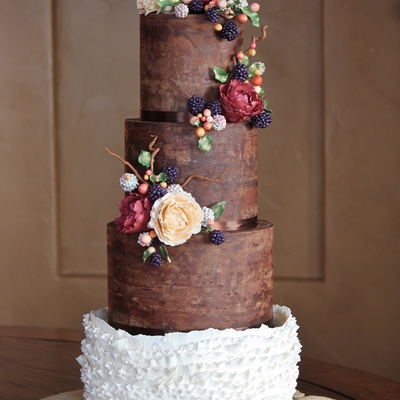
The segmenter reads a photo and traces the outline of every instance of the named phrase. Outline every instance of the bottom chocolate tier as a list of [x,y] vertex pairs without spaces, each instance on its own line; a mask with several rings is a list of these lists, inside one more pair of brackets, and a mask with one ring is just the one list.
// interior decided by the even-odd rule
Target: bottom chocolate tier
[[108,269],[108,319],[111,326],[124,329],[131,333],[158,334],[170,332],[185,332],[210,328],[223,329],[231,328],[242,329],[266,323],[272,319],[273,249],[273,225],[266,221],[258,221],[257,227],[238,231],[230,231],[225,233],[226,242],[219,246],[212,244],[206,234],[197,234],[182,246],[168,247],[171,263],[165,261],[161,267],[153,267],[142,259],[144,248],[137,243],[137,235],[120,233],[112,221],[107,227]]

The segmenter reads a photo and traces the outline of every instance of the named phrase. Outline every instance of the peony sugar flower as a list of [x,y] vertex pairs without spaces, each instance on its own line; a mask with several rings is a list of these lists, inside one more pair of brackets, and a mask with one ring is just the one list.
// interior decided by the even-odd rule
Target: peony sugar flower
[[234,79],[228,82],[230,83],[220,85],[220,102],[222,106],[224,115],[229,122],[234,123],[239,123],[261,113],[264,108],[264,101],[259,97],[254,88],[254,86],[249,83],[243,83]]
[[143,232],[147,229],[147,225],[150,219],[151,203],[147,197],[136,193],[131,193],[122,200],[119,204],[119,208],[121,216],[115,219],[115,221],[118,231],[127,234]]
[[161,9],[160,8],[157,4],[157,0],[137,0],[137,9],[139,10],[139,14],[143,14],[147,15],[153,12],[156,12]]
[[149,226],[154,229],[160,241],[167,245],[175,246],[185,243],[192,235],[200,232],[203,213],[201,207],[194,199],[191,194],[183,191],[176,193],[168,193],[154,203],[151,212]]

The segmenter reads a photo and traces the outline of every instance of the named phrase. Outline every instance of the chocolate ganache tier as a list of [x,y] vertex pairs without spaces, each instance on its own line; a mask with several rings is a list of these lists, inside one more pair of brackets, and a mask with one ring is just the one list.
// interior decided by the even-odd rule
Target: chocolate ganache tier
[[[155,159],[155,169],[161,171],[164,166],[179,166],[180,172],[175,183],[183,184],[190,176],[197,175],[212,179],[217,179],[224,174],[216,183],[200,178],[194,178],[185,187],[202,207],[209,207],[221,201],[226,201],[226,209],[213,228],[225,231],[255,226],[257,222],[258,206],[257,191],[258,187],[257,130],[252,128],[249,123],[235,124],[229,124],[225,130],[218,132],[214,135],[214,146],[211,152],[205,154],[197,149],[196,139],[193,133],[193,127],[188,124],[152,122],[141,121],[137,119],[127,119],[125,123],[125,159],[133,165],[137,165],[137,160],[141,150],[147,150],[154,137],[158,138],[154,146],[161,148]],[[138,168],[143,174],[146,168]],[[132,172],[127,167],[126,172]]]
[[190,117],[188,112],[187,101],[191,96],[196,95],[204,98],[206,102],[218,99],[218,91],[219,83],[214,79],[213,66],[227,70],[232,69],[233,65],[232,57],[242,49],[243,39],[243,27],[240,25],[240,35],[236,40],[229,42],[214,31],[213,24],[208,22],[204,15],[189,15],[185,18],[176,18],[175,15],[152,14],[140,17],[140,83],[141,119],[163,122],[167,121],[188,122]]
[[137,242],[137,235],[128,235],[118,232],[114,223],[109,223],[107,227],[108,259],[108,293],[109,323],[117,328],[122,328],[133,333],[157,334],[178,331],[183,332],[210,328],[223,329],[231,328],[242,329],[255,326],[268,322],[272,317],[273,234],[273,225],[265,221],[259,221],[256,228],[226,233],[226,242],[220,246],[211,245],[206,234],[194,235],[185,245],[168,248],[173,262],[156,268],[144,263],[142,257],[143,250]]

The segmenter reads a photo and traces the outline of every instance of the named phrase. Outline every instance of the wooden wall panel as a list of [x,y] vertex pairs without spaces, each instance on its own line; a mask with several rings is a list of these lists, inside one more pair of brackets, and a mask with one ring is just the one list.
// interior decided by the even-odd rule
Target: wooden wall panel
[[139,112],[138,87],[136,83],[139,79],[138,62],[138,25],[136,8],[131,1],[65,1],[59,0],[54,2],[54,39],[56,90],[55,111],[57,125],[56,134],[57,185],[58,201],[57,211],[59,251],[59,273],[63,276],[106,275],[106,223],[119,215],[118,202],[124,195],[118,185],[119,176],[123,174],[123,165],[104,150],[104,145],[121,155],[123,151],[124,119],[137,116]]
[[267,40],[258,46],[261,60],[265,60],[267,68],[265,89],[273,112],[273,122],[268,129],[259,131],[260,143],[259,204],[261,217],[273,221],[275,225],[275,277],[289,279],[322,279],[324,274],[323,257],[323,205],[322,201],[323,181],[323,119],[322,110],[323,82],[322,77],[323,69],[321,0],[296,1],[269,2],[262,8],[263,12],[262,19],[269,25]]

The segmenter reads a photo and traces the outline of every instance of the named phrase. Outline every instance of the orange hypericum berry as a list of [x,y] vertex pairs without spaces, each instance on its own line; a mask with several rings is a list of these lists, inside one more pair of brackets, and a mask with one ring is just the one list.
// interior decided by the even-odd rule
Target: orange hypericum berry
[[259,69],[255,69],[254,71],[254,75],[259,76],[261,75],[261,71]]
[[139,193],[145,195],[143,194],[147,194],[149,188],[149,184],[145,183],[143,183],[138,186],[138,191]]
[[194,126],[195,126],[197,122],[199,119],[197,116],[193,116],[190,120],[190,124]]
[[152,229],[149,233],[150,237],[154,239],[155,237],[156,239],[157,235],[155,231],[153,230]]
[[203,126],[204,130],[206,130],[207,131],[212,129],[212,123],[207,121],[208,122],[204,122]]
[[221,24],[217,24],[214,26],[214,30],[220,32],[218,31],[222,31],[223,28]]
[[252,80],[253,85],[255,86],[259,86],[261,85],[263,80],[261,76],[254,76]]
[[239,14],[237,18],[238,22],[242,24],[245,24],[248,20],[248,18],[246,14]]
[[196,129],[196,135],[200,138],[204,137],[206,133],[205,129],[201,127],[200,127]]

